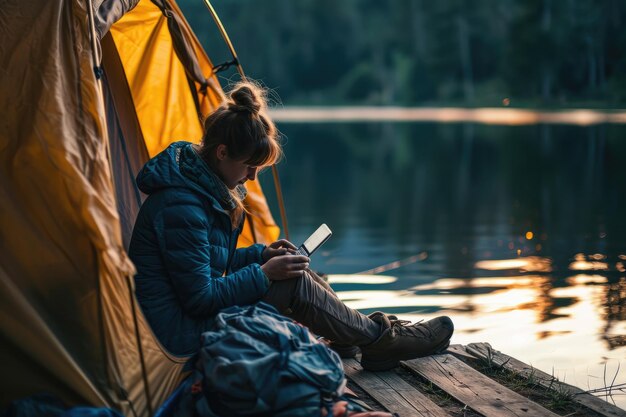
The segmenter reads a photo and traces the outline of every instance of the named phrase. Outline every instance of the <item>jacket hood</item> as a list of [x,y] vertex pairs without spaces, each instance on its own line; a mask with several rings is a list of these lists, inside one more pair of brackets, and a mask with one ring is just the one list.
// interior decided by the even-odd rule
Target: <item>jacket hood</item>
[[[173,143],[147,163],[137,175],[137,184],[140,190],[147,195],[168,188],[186,188],[203,195],[215,201],[222,209],[229,210],[234,207],[231,194],[223,183],[210,169],[194,150],[190,142],[182,141]],[[245,187],[240,186],[237,190],[241,199],[245,198],[246,192]]]
[[139,189],[146,194],[152,194],[166,188],[176,188],[180,187],[192,189],[203,194],[208,193],[197,183],[192,181],[183,174],[180,169],[181,161],[188,152],[182,152],[187,147],[191,148],[191,143],[182,141],[173,143],[160,153],[147,162],[138,174],[136,179]]

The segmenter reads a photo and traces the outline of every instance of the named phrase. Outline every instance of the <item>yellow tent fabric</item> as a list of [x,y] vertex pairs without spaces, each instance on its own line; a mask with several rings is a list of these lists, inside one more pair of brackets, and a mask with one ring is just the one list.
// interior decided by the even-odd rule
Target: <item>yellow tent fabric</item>
[[[133,138],[145,140],[146,155],[153,155],[176,139],[198,140],[201,134],[198,113],[184,69],[176,58],[161,11],[147,0],[143,0],[111,28],[113,42],[107,37],[103,60],[106,72],[103,84],[95,76],[85,0],[4,0],[0,19],[0,107],[4,113],[0,131],[0,334],[1,403],[45,390],[71,403],[111,406],[127,415],[146,416],[163,402],[183,377],[182,367],[187,358],[170,356],[157,342],[135,303],[132,286],[134,268],[126,254],[117,198],[114,165],[111,156],[109,121],[125,116],[121,110],[110,111],[108,105],[127,94],[126,103],[134,104],[135,115],[120,122],[121,130],[132,133],[132,117],[139,121]],[[260,219],[254,223],[257,240],[268,242],[279,236],[259,185],[252,184],[248,207]],[[200,112],[206,114],[220,102],[221,90],[214,76],[205,95],[196,83]],[[211,74],[212,65],[192,35],[190,39],[204,73]],[[118,54],[124,71],[111,71],[114,49]],[[250,229],[244,243],[252,240]],[[123,74],[125,79],[110,80]]]
[[[203,73],[208,77],[209,87],[205,94],[201,93],[199,85],[195,84],[202,117],[198,117],[198,110],[191,94],[184,68],[176,56],[166,22],[166,18],[158,7],[150,1],[142,0],[132,11],[126,14],[111,29],[111,33],[123,64],[134,102],[148,152],[151,157],[157,154],[174,141],[181,140],[199,142],[202,135],[201,118],[207,115],[219,105],[223,98],[222,91],[217,79],[212,70],[213,66],[189,27],[185,27]],[[280,231],[276,225],[270,212],[259,182],[254,181],[247,184],[249,195],[246,201],[247,208],[252,217],[247,223],[238,243],[239,247],[248,246],[256,241],[262,243],[270,243],[277,239]],[[182,16],[175,3],[170,2],[174,9]],[[254,234],[250,228],[250,223],[254,224]]]
[[[141,1],[134,9],[122,17],[110,30],[121,58],[132,95],[148,152],[151,157],[157,154],[174,141],[179,140],[197,141],[201,138],[202,129],[184,69],[174,51],[165,16],[158,7],[149,1]],[[213,95],[208,98],[207,112],[213,110],[221,100]],[[204,70],[208,74],[212,74],[210,66]]]

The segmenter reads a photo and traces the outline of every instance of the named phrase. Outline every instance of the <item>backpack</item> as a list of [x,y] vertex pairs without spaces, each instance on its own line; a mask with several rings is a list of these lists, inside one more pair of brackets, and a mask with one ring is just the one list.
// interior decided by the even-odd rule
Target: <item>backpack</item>
[[346,383],[341,360],[337,354],[315,338],[307,328],[280,314],[270,305],[261,302],[255,305],[244,307],[233,306],[218,313],[212,329],[202,334],[202,345],[194,359],[195,367],[194,373],[188,383],[195,415],[203,417],[286,416],[319,416],[321,407],[329,411],[334,401],[343,393]]

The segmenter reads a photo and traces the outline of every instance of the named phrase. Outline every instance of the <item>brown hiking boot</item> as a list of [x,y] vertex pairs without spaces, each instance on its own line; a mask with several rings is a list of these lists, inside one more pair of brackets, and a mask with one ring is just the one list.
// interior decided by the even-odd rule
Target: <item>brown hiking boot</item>
[[378,371],[387,370],[397,366],[401,360],[407,360],[430,355],[443,351],[449,346],[449,341],[453,333],[454,327],[450,318],[446,316],[441,316],[425,322],[420,322],[413,324],[404,320],[392,320],[383,313],[377,312],[370,315],[370,319],[381,324],[382,332],[378,339],[372,343],[361,347],[362,356],[361,364],[364,369],[372,371]]
[[[339,354],[339,356],[343,359],[355,358],[355,357],[359,352],[360,350],[358,346],[349,345],[331,341],[328,346],[334,351]],[[398,317],[394,315],[387,315],[388,319],[393,322],[398,320]],[[371,318],[372,315],[383,314],[379,312],[376,312],[369,316],[367,316]]]

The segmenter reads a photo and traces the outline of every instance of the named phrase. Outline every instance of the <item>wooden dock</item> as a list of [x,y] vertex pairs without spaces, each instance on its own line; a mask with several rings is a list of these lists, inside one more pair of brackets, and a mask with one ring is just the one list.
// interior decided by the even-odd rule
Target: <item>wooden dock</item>
[[488,343],[478,343],[465,346],[455,344],[442,354],[401,362],[402,366],[390,371],[378,372],[369,372],[362,369],[358,361],[354,359],[344,359],[344,369],[351,389],[357,393],[362,400],[375,410],[397,413],[402,417],[420,416],[439,417],[461,416],[465,417],[478,416],[494,417],[545,416],[626,417],[626,411],[606,401],[567,384],[562,383],[551,376],[520,361],[495,350]]

